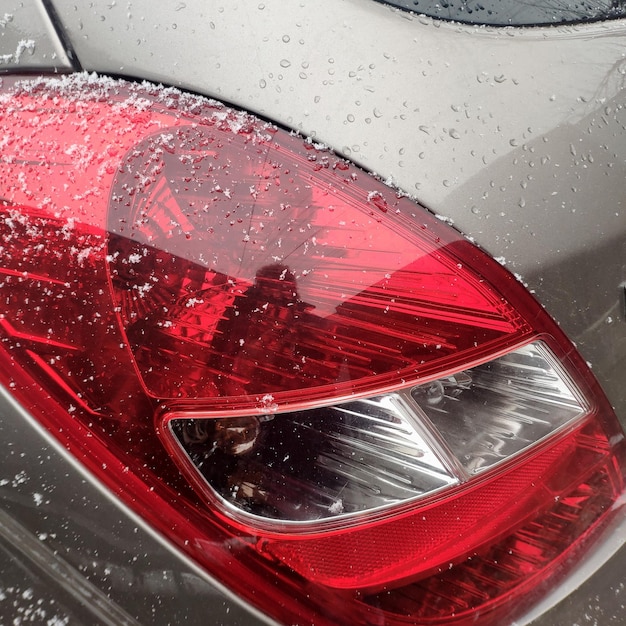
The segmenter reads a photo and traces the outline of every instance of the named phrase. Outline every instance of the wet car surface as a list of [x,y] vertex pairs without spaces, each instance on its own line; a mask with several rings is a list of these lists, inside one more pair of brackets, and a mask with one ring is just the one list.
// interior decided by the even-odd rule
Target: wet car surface
[[[37,71],[78,69],[171,85],[222,100],[312,138],[316,152],[322,142],[393,186],[387,188],[365,177],[365,199],[384,217],[407,192],[506,266],[540,301],[588,361],[623,425],[625,397],[619,371],[625,355],[623,320],[624,229],[623,200],[624,158],[623,21],[559,27],[497,30],[443,23],[372,3],[329,3],[314,10],[305,3],[287,7],[266,3],[207,7],[188,2],[169,7],[94,3],[83,7],[52,3],[54,19],[49,21],[43,5],[20,23],[21,9],[6,10],[3,37],[15,27],[5,60],[8,73],[32,72],[21,79],[37,84]],[[102,472],[107,489],[79,466],[81,462],[98,473],[88,449],[69,445],[78,465],[7,395],[2,415],[9,453],[3,467],[3,548],[11,557],[2,572],[2,616],[63,622],[158,623],[211,619],[216,623],[245,623],[264,618],[251,607],[267,605],[223,590],[218,567],[207,572],[142,520],[129,497]],[[501,619],[523,623],[619,623],[622,618],[623,495],[616,494],[606,519],[589,548],[568,557],[561,570],[530,593],[525,618],[506,605]],[[121,320],[143,381],[154,396],[175,397],[175,392],[149,377],[155,363],[142,355],[141,332],[175,319],[147,317],[142,331],[130,331],[133,315],[142,316],[140,296]],[[311,317],[305,270],[289,261],[276,275],[299,276],[291,300],[317,334],[331,331]],[[82,75],[72,84],[77,103],[90,88],[118,89],[105,79]],[[271,518],[280,514],[257,495],[246,502],[256,515],[271,519],[253,522],[274,532]],[[190,446],[180,462],[187,478],[203,493],[207,486],[193,477],[197,454]],[[230,498],[224,479],[211,471],[207,498]],[[173,428],[165,446],[175,456],[190,431]],[[343,158],[322,151],[308,154],[342,173]],[[16,180],[4,173],[2,198],[17,203]],[[197,264],[197,254],[168,243],[160,249]],[[253,446],[260,421],[245,422],[245,446]],[[212,288],[238,277],[222,264]],[[228,335],[236,345],[247,338],[231,319]],[[258,475],[244,464],[231,471],[253,483]],[[344,608],[330,608],[326,620],[350,619]],[[233,429],[242,429],[239,421],[213,440],[231,443]],[[229,506],[223,509],[244,525],[250,518]],[[130,259],[136,251],[110,244],[109,256],[121,251]],[[172,389],[184,385],[185,373],[168,379]],[[126,297],[118,285],[112,293],[123,306]],[[333,514],[343,514],[344,500],[328,509]],[[174,411],[160,427],[182,420]],[[308,369],[304,379],[319,380],[321,373]],[[109,275],[128,277],[112,263]],[[279,619],[296,621],[293,607]],[[352,305],[331,307],[344,316]],[[23,30],[37,30],[33,45]],[[222,351],[236,360],[234,344]],[[521,287],[502,287],[505,297]],[[57,88],[40,82],[40,93]],[[3,89],[10,89],[11,75],[3,78]],[[298,357],[307,356],[298,337]],[[244,365],[229,364],[244,377]],[[244,286],[252,290],[253,271]],[[270,393],[262,384],[253,393]],[[391,204],[375,205],[383,195]],[[147,121],[138,114],[136,128]],[[160,90],[148,85],[151,97]],[[30,177],[25,193],[35,185]],[[237,301],[235,311],[247,310]]]

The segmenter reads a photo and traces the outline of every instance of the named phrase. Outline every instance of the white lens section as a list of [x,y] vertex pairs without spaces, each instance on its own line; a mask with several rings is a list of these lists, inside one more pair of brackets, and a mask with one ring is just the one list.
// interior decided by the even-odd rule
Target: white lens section
[[[412,411],[396,393],[370,399],[357,401],[327,409],[332,415],[325,433],[326,445],[320,448],[316,463],[333,477],[341,477],[342,488],[336,492],[335,504],[340,502],[342,511],[366,510],[410,499],[459,482],[446,469],[423,435]],[[298,423],[300,427],[308,429],[308,438],[314,437],[316,425],[308,418]]]
[[251,516],[264,523],[307,523],[375,511],[428,496],[471,479],[473,475],[515,456],[589,411],[566,373],[543,343],[535,342],[477,367],[397,392],[325,407],[259,417],[206,418],[196,413],[178,413],[169,422],[171,432],[210,492],[235,515]]
[[[173,433],[195,466],[222,501],[255,516],[284,521],[313,521],[341,515],[373,510],[410,500],[458,483],[458,479],[447,469],[429,441],[429,434],[416,419],[413,411],[398,393],[354,401],[340,405],[277,415],[258,424],[258,430],[241,421],[253,418],[211,419],[174,419],[169,423]],[[250,447],[242,446],[243,440],[252,441],[252,432],[255,441]]]
[[469,475],[482,471],[521,452],[588,411],[580,395],[575,393],[575,387],[549,350],[542,342],[535,342],[475,368],[411,389],[411,395],[420,408],[441,434],[444,441]]

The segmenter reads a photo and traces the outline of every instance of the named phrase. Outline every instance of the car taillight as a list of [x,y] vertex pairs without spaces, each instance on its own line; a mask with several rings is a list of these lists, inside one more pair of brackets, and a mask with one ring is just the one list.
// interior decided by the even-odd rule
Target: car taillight
[[497,623],[534,594],[607,516],[623,487],[624,447],[622,430],[591,374],[571,344],[518,281],[449,226],[367,174],[308,141],[219,104],[172,90],[84,76],[4,82],[1,107],[0,206],[1,377],[17,398],[123,500],[212,575],[273,618],[290,623]]

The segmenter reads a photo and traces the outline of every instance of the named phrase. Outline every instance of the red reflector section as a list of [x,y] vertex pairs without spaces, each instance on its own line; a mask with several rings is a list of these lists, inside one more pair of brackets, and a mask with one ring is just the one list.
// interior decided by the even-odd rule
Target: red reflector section
[[602,465],[596,465],[584,482],[574,485],[560,497],[555,497],[553,506],[544,512],[532,517],[517,530],[475,553],[461,563],[453,563],[428,577],[390,590],[364,595],[363,601],[377,610],[383,610],[391,623],[406,623],[406,618],[417,624],[448,623],[451,615],[455,616],[454,624],[475,624],[477,612],[485,623],[509,623],[510,609],[505,600],[525,592],[532,594],[532,587],[545,585],[556,562],[561,562],[573,552],[572,537],[583,537],[591,532],[611,505],[616,484],[613,468]]
[[[623,488],[623,435],[596,382],[572,346],[527,292],[500,266],[422,208],[346,162],[292,135],[218,104],[170,90],[81,76],[15,84],[5,78],[0,96],[0,120],[7,133],[0,161],[0,373],[3,384],[118,496],[207,571],[264,612],[286,623],[453,623],[456,618],[497,624],[502,612],[517,607],[606,516]],[[192,461],[198,465],[217,448],[229,467],[268,438],[268,423],[279,434],[284,411],[302,412],[301,428],[312,428],[307,412],[401,392],[430,381],[448,398],[408,417],[407,453],[431,455],[423,474],[436,485],[426,498],[362,510],[299,526],[284,518],[271,525],[211,497],[169,431],[166,416],[194,416],[179,428],[181,438],[213,436]],[[571,399],[558,428],[550,428],[551,415],[536,416],[547,424],[536,441],[510,446],[520,452],[470,478],[454,459],[447,433],[454,433],[456,451],[469,436],[476,467],[482,467],[480,427],[456,429],[434,414],[470,397],[474,416],[483,396],[507,404],[507,389],[468,392],[469,386],[502,382],[509,367],[519,375],[532,355],[531,344],[558,365],[561,386]],[[360,434],[348,414],[339,430],[343,452],[329,462],[338,478]],[[542,378],[544,402],[531,403],[533,378],[521,377],[515,391],[528,412],[563,397]],[[370,414],[369,444],[385,442],[387,423]],[[499,426],[498,408],[490,407],[491,442],[515,421]],[[221,489],[252,489],[234,468]],[[373,459],[367,470],[382,472]],[[415,393],[428,401],[427,387]]]
[[[459,489],[457,493],[421,506],[418,514],[404,515],[386,523],[347,530],[323,538],[279,540],[269,539],[264,549],[306,577],[333,587],[381,587],[391,581],[399,581],[415,575],[421,576],[457,564],[471,554],[499,545],[512,531],[527,522],[554,510],[562,496],[580,488],[591,474],[601,470],[604,474],[612,463],[609,447],[602,432],[590,426],[563,440],[526,463],[472,488]],[[607,503],[606,490],[590,514],[594,519],[602,514]],[[547,562],[543,555],[539,555],[537,564],[524,569],[525,575],[539,571]],[[520,557],[516,552],[502,558],[501,565],[505,568],[508,558],[514,560]],[[563,529],[573,537],[580,528],[565,525]],[[563,466],[571,469],[565,476]]]
[[[267,135],[237,134],[210,126],[187,126],[154,134],[137,144],[112,182],[113,194],[109,209],[109,264],[114,296],[125,333],[147,392],[157,398],[216,398],[272,394],[279,405],[352,393],[373,391],[474,359],[517,342],[530,331],[524,320],[465,263],[467,242],[432,218],[412,217],[416,207],[405,198],[400,198],[337,160],[319,167],[320,156],[300,139],[276,132]],[[392,214],[382,212],[368,200],[372,185],[387,197]]]

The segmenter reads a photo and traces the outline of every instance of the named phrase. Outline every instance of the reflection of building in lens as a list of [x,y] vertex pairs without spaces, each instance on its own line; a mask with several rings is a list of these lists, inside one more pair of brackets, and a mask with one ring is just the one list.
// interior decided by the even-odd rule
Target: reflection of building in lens
[[254,284],[244,293],[236,298],[228,311],[227,318],[219,326],[213,348],[221,362],[219,369],[223,372],[221,390],[223,395],[247,394],[250,388],[271,390],[292,388],[298,385],[307,366],[307,358],[313,356],[310,349],[312,333],[319,332],[319,319],[310,312],[314,308],[299,299],[295,275],[287,267],[279,263],[262,267],[257,273]]

